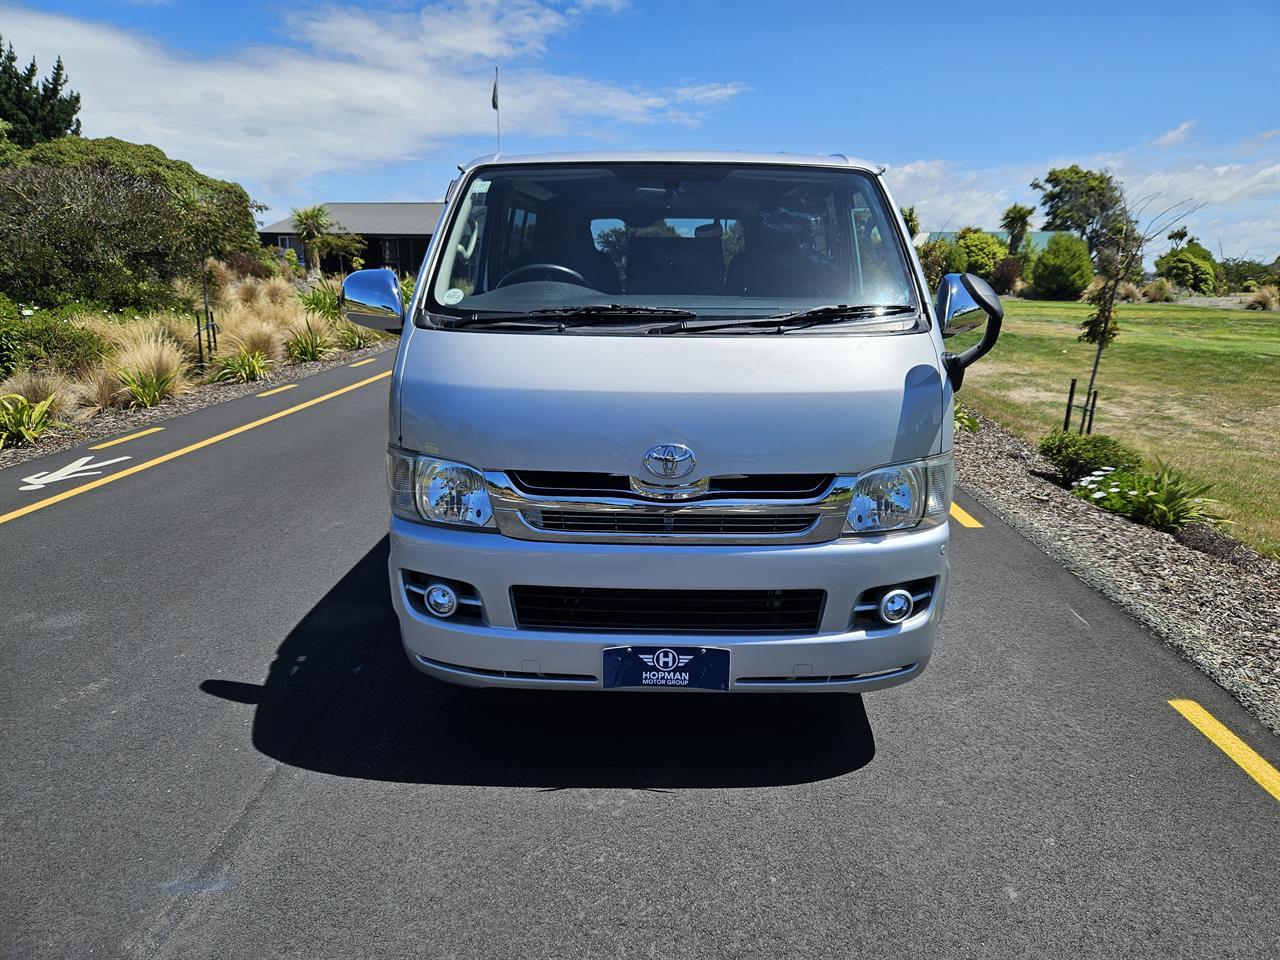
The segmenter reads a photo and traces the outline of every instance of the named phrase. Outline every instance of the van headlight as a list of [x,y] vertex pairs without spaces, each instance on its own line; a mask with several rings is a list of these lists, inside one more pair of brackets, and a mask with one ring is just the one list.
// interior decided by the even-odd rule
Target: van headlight
[[944,521],[949,511],[953,484],[953,462],[951,454],[926,460],[880,468],[858,475],[855,479],[844,531],[849,534],[873,534],[913,528],[922,524],[933,525]]
[[492,510],[483,473],[466,464],[417,454],[391,447],[387,455],[387,474],[392,513],[405,519],[466,527],[494,528]]

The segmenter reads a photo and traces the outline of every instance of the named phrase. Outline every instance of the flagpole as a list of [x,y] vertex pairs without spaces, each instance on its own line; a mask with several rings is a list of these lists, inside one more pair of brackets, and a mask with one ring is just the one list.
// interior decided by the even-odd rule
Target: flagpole
[[496,116],[497,138],[497,152],[501,154],[501,133],[500,110],[498,94],[499,68],[495,64],[495,76],[492,103]]

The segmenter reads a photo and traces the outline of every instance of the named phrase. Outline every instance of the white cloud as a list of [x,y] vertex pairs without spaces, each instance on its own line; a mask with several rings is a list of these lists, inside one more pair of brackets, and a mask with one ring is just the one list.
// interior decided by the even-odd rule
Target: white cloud
[[1162,147],[1170,147],[1184,143],[1188,138],[1195,121],[1188,120],[1183,122],[1176,127],[1155,139],[1155,144]]
[[614,8],[613,2],[563,6],[537,0],[469,0],[431,4],[413,12],[371,12],[352,7],[328,6],[286,16],[286,25],[300,46],[256,46],[216,58],[193,58],[138,34],[104,24],[17,7],[5,10],[5,38],[49,64],[60,53],[82,98],[81,116],[86,136],[112,136],[155,145],[213,175],[244,182],[256,196],[286,193],[307,177],[328,173],[355,173],[410,160],[453,138],[492,135],[494,119],[490,104],[493,61],[502,63],[501,102],[504,133],[540,136],[572,134],[597,135],[615,125],[697,124],[700,110],[722,103],[742,92],[738,83],[714,82],[681,88],[634,88],[538,67],[550,38],[573,28],[588,6]]
[[726,101],[739,95],[749,89],[742,83],[711,83],[706,84],[678,87],[673,92],[674,99],[678,102],[700,104],[714,104]]

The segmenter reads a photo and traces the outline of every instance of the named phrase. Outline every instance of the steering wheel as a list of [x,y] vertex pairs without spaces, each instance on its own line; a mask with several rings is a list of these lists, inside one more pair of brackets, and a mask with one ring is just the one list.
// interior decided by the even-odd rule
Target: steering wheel
[[517,283],[528,282],[535,279],[531,274],[540,273],[550,275],[546,278],[565,281],[586,287],[591,287],[590,283],[577,271],[562,265],[550,263],[534,263],[519,267],[507,273],[497,284],[497,288]]

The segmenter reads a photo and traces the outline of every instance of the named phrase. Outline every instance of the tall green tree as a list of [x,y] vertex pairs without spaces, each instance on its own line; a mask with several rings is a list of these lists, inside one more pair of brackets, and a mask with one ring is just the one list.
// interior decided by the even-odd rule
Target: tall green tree
[[72,90],[64,93],[68,80],[62,60],[58,58],[49,77],[39,79],[39,69],[34,56],[24,70],[19,68],[16,52],[11,42],[6,45],[0,35],[0,119],[10,124],[9,140],[24,148],[69,135],[78,137],[82,127],[77,117],[80,107],[80,95]]
[[1011,254],[1016,256],[1021,247],[1030,227],[1030,220],[1035,211],[1034,207],[1015,203],[1009,206],[1002,215],[1001,226],[1008,234],[1008,249]]
[[309,273],[318,273],[320,269],[320,261],[325,245],[324,241],[327,236],[339,230],[339,226],[328,211],[323,205],[314,205],[309,207],[295,208],[291,211],[296,233],[302,244]]
[[1042,193],[1041,205],[1046,215],[1044,229],[1054,231],[1069,231],[1077,233],[1088,245],[1090,255],[1094,256],[1118,235],[1127,215],[1121,185],[1106,171],[1087,170],[1073,164],[1069,167],[1051,169],[1043,179],[1032,180],[1030,186]]
[[920,232],[920,223],[918,214],[915,205],[901,208],[901,213],[910,237],[913,238]]

